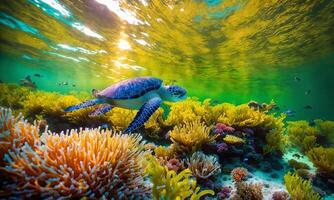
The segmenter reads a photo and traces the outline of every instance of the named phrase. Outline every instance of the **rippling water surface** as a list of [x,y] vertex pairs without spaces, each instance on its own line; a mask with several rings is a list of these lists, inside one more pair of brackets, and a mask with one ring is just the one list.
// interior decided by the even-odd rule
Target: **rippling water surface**
[[[2,0],[0,7],[0,26],[1,30],[0,41],[0,79],[5,82],[17,82],[28,74],[40,73],[42,78],[32,77],[40,89],[52,91],[68,92],[72,90],[89,91],[93,88],[102,88],[120,80],[143,75],[157,76],[169,83],[176,83],[187,88],[190,95],[201,99],[209,98],[223,102],[244,103],[252,99],[261,102],[275,100],[282,109],[292,109],[297,111],[296,118],[310,119],[317,118],[334,119],[334,103],[334,0],[283,0],[279,1],[243,0],[188,0],[180,1],[140,0],[124,1],[102,0],[15,0]],[[303,109],[307,105],[311,105],[313,109]],[[66,81],[69,85],[58,85]],[[305,91],[311,91],[306,96]]]

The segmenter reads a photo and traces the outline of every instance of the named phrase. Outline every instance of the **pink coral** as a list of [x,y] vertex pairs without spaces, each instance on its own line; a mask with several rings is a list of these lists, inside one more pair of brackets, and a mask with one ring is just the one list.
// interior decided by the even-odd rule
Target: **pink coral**
[[225,133],[230,133],[235,131],[236,130],[232,127],[222,123],[217,123],[215,128],[215,132],[220,134]]
[[275,191],[272,196],[272,199],[275,200],[288,200],[290,197],[288,192],[283,190],[281,191]]
[[176,158],[173,158],[167,161],[169,162],[166,163],[166,167],[167,166],[169,170],[175,170],[173,171],[178,172],[184,169],[184,166],[182,162],[180,162],[180,160]]

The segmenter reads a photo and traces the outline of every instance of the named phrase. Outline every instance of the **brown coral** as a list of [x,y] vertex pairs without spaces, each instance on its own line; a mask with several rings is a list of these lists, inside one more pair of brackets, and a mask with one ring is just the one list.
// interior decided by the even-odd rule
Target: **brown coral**
[[218,162],[216,157],[212,156],[208,156],[201,152],[196,152],[187,160],[188,167],[192,172],[194,176],[198,179],[207,179],[221,172],[220,164]]
[[245,180],[248,175],[249,174],[247,169],[246,168],[238,167],[236,168],[235,168],[231,171],[231,175],[232,179],[236,182],[240,182],[244,180]]
[[253,183],[237,182],[236,185],[236,194],[230,199],[233,200],[263,200],[262,185],[258,183]]
[[120,199],[125,197],[130,198],[138,198],[147,196],[148,188],[145,183],[142,176],[143,170],[141,163],[143,152],[139,149],[141,137],[138,135],[121,135],[113,133],[109,131],[101,131],[98,129],[85,129],[87,130],[73,131],[59,134],[45,133],[41,137],[41,141],[34,144],[25,143],[23,147],[15,149],[9,153],[6,159],[8,165],[0,169],[5,176],[10,178],[10,182],[6,185],[6,189],[9,195],[19,195],[20,198],[25,197],[40,197],[44,198],[51,197],[78,198],[82,197],[99,198],[103,197]]

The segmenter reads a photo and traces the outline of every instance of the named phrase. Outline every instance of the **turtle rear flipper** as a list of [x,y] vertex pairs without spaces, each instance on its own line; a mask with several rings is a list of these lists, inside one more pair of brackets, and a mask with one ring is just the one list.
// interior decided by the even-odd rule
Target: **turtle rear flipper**
[[151,116],[160,106],[162,102],[161,98],[159,97],[155,97],[146,102],[140,109],[136,115],[134,119],[127,128],[124,132],[125,133],[130,133],[143,125]]
[[99,116],[105,113],[106,113],[112,109],[112,106],[108,104],[101,104],[103,105],[99,105],[93,112],[89,114],[89,117],[94,117]]
[[102,102],[98,99],[95,99],[91,100],[85,101],[79,104],[68,107],[64,109],[65,112],[69,112],[83,108],[85,108],[96,105],[101,103]]

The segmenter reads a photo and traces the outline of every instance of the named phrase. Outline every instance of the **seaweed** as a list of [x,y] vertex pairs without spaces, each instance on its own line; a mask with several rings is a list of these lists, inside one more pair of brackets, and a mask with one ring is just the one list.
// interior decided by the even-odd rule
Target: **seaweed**
[[320,200],[321,198],[319,194],[314,191],[312,187],[311,182],[302,178],[295,174],[288,172],[284,177],[285,185],[291,197],[291,199],[302,200]]
[[189,198],[192,200],[199,199],[203,196],[209,194],[214,195],[214,191],[210,190],[206,190],[200,191],[200,187],[195,186],[197,185],[196,180],[190,179],[191,171],[188,169],[183,170],[178,175],[174,170],[170,170],[165,166],[161,166],[159,162],[152,156],[148,154],[147,159],[147,163],[146,172],[149,176],[153,184],[152,192],[153,198],[158,200],[161,199],[171,200],[176,199],[184,199]]
[[334,149],[333,147],[329,148],[321,147],[312,148],[312,149],[306,153],[308,157],[317,168],[319,174],[326,177],[334,177]]

